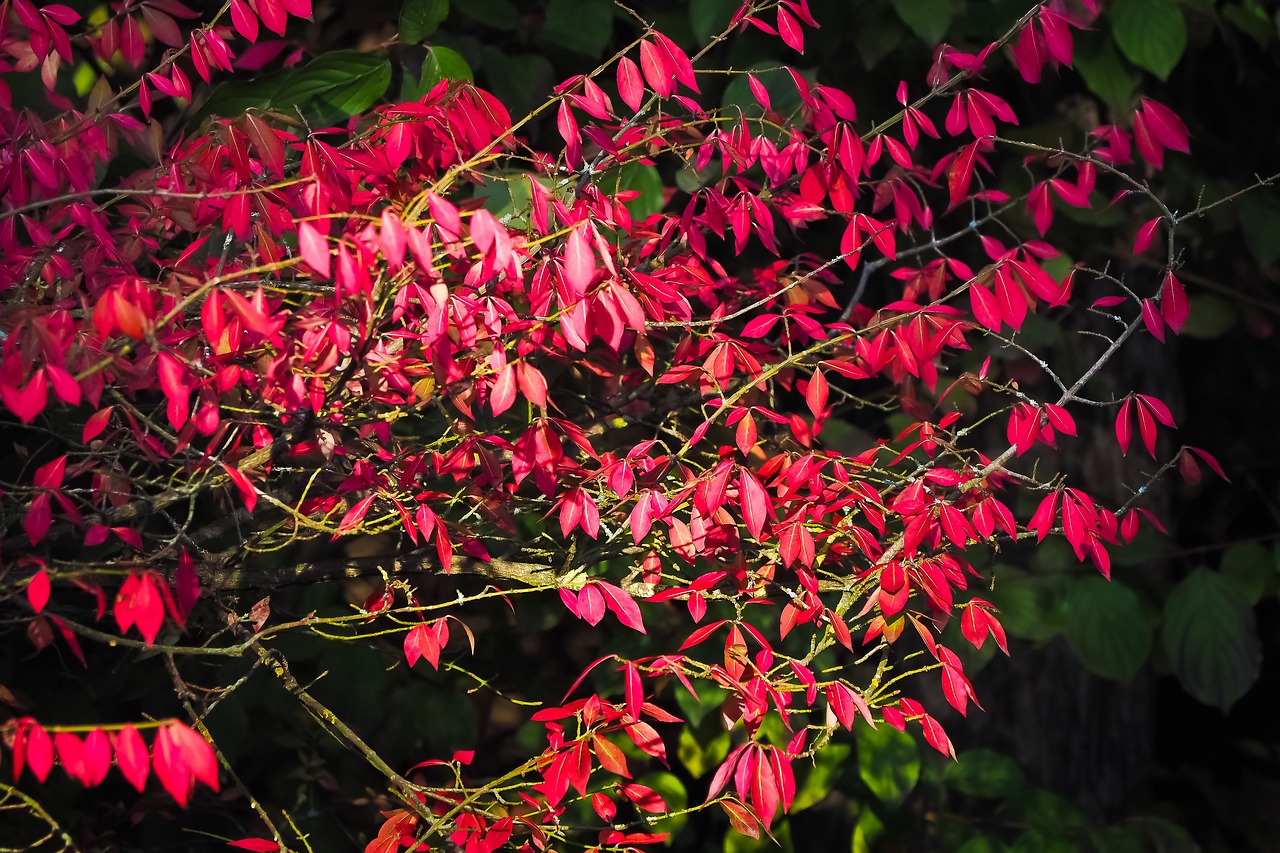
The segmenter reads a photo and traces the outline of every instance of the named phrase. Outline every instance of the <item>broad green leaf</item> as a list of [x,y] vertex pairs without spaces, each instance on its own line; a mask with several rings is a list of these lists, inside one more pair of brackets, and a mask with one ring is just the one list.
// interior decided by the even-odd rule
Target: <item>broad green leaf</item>
[[1045,575],[1030,575],[1007,566],[997,566],[994,570],[995,586],[986,596],[1000,610],[999,619],[1009,635],[1041,643],[1056,636],[1063,630],[1067,578],[1061,574]]
[[449,11],[449,0],[405,0],[401,10],[399,21],[399,33],[402,41],[409,44],[417,44],[432,35],[447,16]]
[[832,792],[836,780],[847,764],[851,749],[847,743],[833,743],[828,744],[814,756],[814,763],[800,779],[791,811],[794,813],[810,807],[821,801]]
[[635,221],[642,221],[663,209],[664,203],[662,179],[656,167],[638,162],[630,162],[617,169],[607,170],[594,181],[600,188],[611,194],[617,191],[635,191],[641,193],[625,204]]
[[1244,695],[1259,677],[1262,657],[1254,612],[1238,589],[1219,573],[1201,567],[1178,584],[1165,602],[1162,639],[1171,664],[1183,688],[1200,701],[1227,710]]
[[1261,5],[1248,3],[1227,5],[1222,11],[1223,17],[1241,31],[1257,42],[1265,50],[1277,36],[1277,25],[1269,19],[1267,12]]
[[419,79],[416,84],[411,84],[410,75],[405,74],[405,82],[402,91],[402,98],[407,101],[420,99],[444,79],[458,80],[470,82],[474,82],[474,75],[466,60],[457,52],[449,48],[434,44],[428,51],[423,63]]
[[1096,828],[1090,831],[1089,837],[1094,849],[1098,853],[1145,853],[1146,848],[1139,836],[1131,828],[1123,826],[1106,827]]
[[1185,21],[1178,0],[1116,0],[1109,6],[1113,36],[1122,53],[1132,62],[1165,80],[1182,56],[1187,44],[1187,33]]
[[1234,586],[1250,606],[1256,605],[1267,592],[1274,588],[1277,578],[1276,554],[1273,550],[1257,543],[1246,543],[1229,548],[1222,558],[1221,569],[1222,575]]
[[1148,657],[1152,643],[1154,630],[1135,592],[1118,581],[1108,581],[1096,575],[1076,579],[1067,594],[1064,630],[1067,641],[1076,655],[1090,672],[1102,677],[1127,682],[1136,674]]
[[891,4],[900,19],[922,40],[931,46],[937,44],[947,32],[951,24],[953,9],[952,0],[891,0]]
[[699,43],[705,43],[713,36],[718,34],[727,26],[735,11],[740,5],[739,0],[691,0],[689,7],[690,26]]
[[883,822],[872,808],[863,808],[859,814],[854,830],[851,846],[852,853],[869,853],[876,849],[875,842],[886,830]]
[[549,46],[566,50],[593,58],[601,57],[612,35],[614,15],[612,0],[550,0],[545,12],[544,24],[537,38]]
[[700,778],[707,773],[715,770],[728,754],[732,744],[732,737],[723,728],[698,731],[683,726],[680,732],[677,748],[677,756],[694,778]]
[[666,804],[671,817],[656,816],[653,823],[654,831],[669,833],[676,835],[688,820],[688,814],[674,814],[685,810],[688,805],[688,795],[684,783],[673,773],[666,771],[658,771],[641,776],[635,780],[638,784],[650,787],[660,795]]
[[544,95],[554,84],[554,71],[550,62],[545,56],[535,53],[522,53],[514,54],[489,46],[483,50],[483,66],[491,90],[508,108],[512,115],[522,115],[542,103]]
[[852,28],[854,42],[865,69],[870,70],[895,51],[906,34],[906,28],[896,15],[887,14],[883,8],[868,3],[862,10]]
[[944,780],[951,787],[963,793],[979,797],[1006,797],[1022,789],[1026,781],[1021,769],[1013,759],[996,751],[985,749],[974,749],[960,753],[956,762],[949,764],[944,774]]
[[1122,60],[1112,40],[1097,32],[1080,33],[1074,55],[1074,66],[1079,72],[1090,90],[1109,105],[1116,107],[1128,106],[1140,86],[1140,76]]
[[467,0],[458,6],[459,11],[477,22],[487,26],[502,30],[511,30],[518,29],[521,24],[521,14],[516,5],[509,0]]
[[719,709],[728,695],[728,691],[724,688],[714,684],[701,684],[697,685],[698,693],[696,697],[687,690],[682,688],[675,690],[676,703],[685,719],[692,725],[696,726],[701,724],[705,717]]
[[[1045,789],[1029,788],[1014,795],[1005,803],[1005,809],[1010,816],[1026,825],[1031,830],[1045,833],[1052,838],[1065,840],[1073,830],[1079,831],[1087,828],[1088,820],[1064,798]],[[1019,847],[1015,844],[1015,849],[1033,849]],[[1067,848],[1078,850],[1078,846]],[[1038,849],[1059,849],[1047,847]]]
[[1256,191],[1248,194],[1240,200],[1239,216],[1247,247],[1261,266],[1268,267],[1280,260],[1280,201],[1275,198],[1273,192]]
[[889,806],[895,806],[903,802],[915,787],[919,779],[921,764],[916,740],[909,735],[898,731],[886,723],[874,729],[868,726],[857,726],[858,771],[861,779],[879,800]]
[[1181,334],[1197,338],[1208,339],[1220,338],[1236,326],[1239,321],[1239,313],[1233,304],[1219,297],[1211,295],[1196,295],[1189,298],[1190,309],[1188,317],[1182,329]]
[[1077,844],[1058,837],[1050,831],[1038,830],[1031,830],[1019,836],[1010,849],[1014,853],[1077,853],[1081,849]]
[[302,115],[316,123],[328,123],[363,112],[385,95],[392,76],[392,66],[382,51],[335,50],[324,53],[305,65],[262,75],[250,81],[235,81],[220,85],[202,109],[202,115],[234,116],[254,107],[262,109],[273,108]]
[[980,836],[976,836],[970,839],[957,849],[957,853],[1000,853],[1008,848],[998,840],[985,835]]
[[1202,849],[1184,828],[1167,819],[1150,815],[1129,817],[1125,822],[1150,843],[1150,849],[1163,853],[1202,853]]

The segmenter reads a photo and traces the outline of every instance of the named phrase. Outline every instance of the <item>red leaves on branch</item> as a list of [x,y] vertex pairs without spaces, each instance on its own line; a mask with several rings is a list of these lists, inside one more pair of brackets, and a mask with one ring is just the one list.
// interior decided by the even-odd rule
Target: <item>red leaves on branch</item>
[[1157,434],[1157,423],[1173,428],[1175,424],[1170,410],[1162,401],[1148,395],[1135,394],[1125,399],[1117,416],[1115,430],[1122,453],[1127,454],[1132,438],[1133,425],[1136,421],[1142,441],[1150,456],[1154,459]]
[[67,774],[86,788],[100,785],[108,774],[114,753],[116,765],[125,779],[139,791],[143,790],[151,766],[164,787],[181,806],[187,806],[195,782],[199,782],[217,792],[219,785],[217,762],[212,746],[191,728],[175,719],[158,726],[152,758],[135,726],[127,725],[112,734],[97,727],[82,736],[74,731],[58,731],[51,737],[44,727],[30,717],[23,717],[14,723],[12,748],[15,781],[26,768],[41,782],[46,780],[56,760]]
[[767,831],[776,817],[778,810],[789,811],[795,796],[795,782],[790,759],[777,747],[749,741],[736,747],[729,754],[712,779],[707,801],[714,801],[732,782],[738,799],[748,806]]
[[[1006,100],[970,85],[1001,56],[995,43],[972,54],[941,44],[919,101],[898,85],[902,129],[859,127],[853,98],[786,68],[801,106],[766,123],[697,104],[698,75],[686,50],[652,29],[615,65],[616,99],[591,75],[574,75],[554,89],[554,151],[535,151],[494,96],[463,81],[442,81],[414,102],[381,105],[344,126],[294,136],[264,111],[216,122],[153,151],[145,116],[160,98],[198,99],[213,70],[260,69],[284,47],[271,37],[236,59],[234,49],[311,15],[309,0],[231,0],[229,25],[187,28],[191,11],[171,0],[126,5],[81,39],[101,60],[134,66],[138,104],[35,120],[0,98],[9,160],[0,220],[4,300],[0,400],[13,418],[53,436],[51,450],[22,446],[35,475],[6,498],[20,547],[15,588],[37,650],[61,635],[84,660],[53,586],[75,584],[107,606],[103,585],[54,561],[63,541],[99,549],[122,583],[111,604],[117,628],[153,646],[167,614],[180,629],[199,605],[204,557],[147,510],[176,482],[261,537],[401,535],[397,549],[432,551],[447,573],[458,559],[485,561],[494,542],[599,553],[557,594],[590,627],[606,617],[644,634],[644,616],[699,622],[675,653],[596,663],[616,661],[611,691],[538,711],[548,743],[524,777],[527,814],[432,803],[453,846],[483,852],[508,843],[519,822],[539,850],[575,791],[604,823],[598,844],[640,847],[663,837],[614,827],[620,809],[665,814],[661,796],[629,778],[651,759],[666,763],[664,691],[711,683],[724,690],[719,719],[747,734],[715,773],[710,792],[738,831],[759,836],[795,798],[791,763],[815,728],[917,724],[932,747],[954,756],[950,738],[917,701],[883,699],[774,651],[766,637],[856,653],[852,625],[867,643],[921,642],[936,661],[944,699],[963,715],[975,694],[958,658],[937,636],[957,610],[966,642],[1009,649],[994,607],[967,593],[976,575],[963,553],[1019,537],[1019,498],[1041,498],[1025,528],[1039,541],[1060,531],[1078,558],[1110,573],[1110,549],[1158,520],[1136,507],[1122,517],[1021,457],[1076,431],[1080,403],[1070,391],[1051,404],[1026,369],[1034,312],[1053,323],[1073,305],[1073,273],[1047,272],[1059,251],[1029,230],[1051,234],[1057,202],[1084,209],[1133,154],[1159,169],[1166,151],[1188,151],[1187,127],[1165,106],[1145,98],[1129,123],[1096,128],[1084,153],[1028,157],[1029,182],[1007,182],[1000,125],[1019,122]],[[137,728],[49,731],[28,716],[13,725],[14,767],[44,781],[55,763],[86,788],[102,783],[112,762],[139,792],[150,774],[183,806],[199,784],[218,789],[214,748],[183,723],[159,723],[151,750]],[[1087,25],[1097,9],[1044,4],[1007,46],[1026,81],[1073,60],[1072,28]],[[406,662],[440,668],[453,614],[395,623],[415,602],[398,580],[370,595],[359,618],[398,625]],[[77,13],[15,0],[6,36],[56,83]],[[1149,299],[1102,295],[1094,309],[1125,307],[1157,337],[1184,327],[1190,304],[1172,268]],[[745,4],[732,23],[759,28],[802,54],[812,17],[804,0],[785,0],[764,14]],[[1128,394],[1118,408],[1116,437],[1126,453],[1136,431],[1154,458],[1159,424],[1174,427],[1168,407],[1149,395]],[[616,175],[681,163],[697,179],[675,191],[621,189]],[[387,853],[416,844],[420,814],[392,811],[366,850]],[[129,144],[157,167],[129,176],[123,202],[106,181]],[[475,191],[499,182],[528,191],[528,205],[500,211]],[[1177,466],[1189,482],[1221,467],[1206,451],[1184,447]],[[792,732],[786,750],[757,740],[772,713]],[[749,73],[750,96],[768,113],[784,100]],[[1137,229],[1133,253],[1147,252],[1161,231],[1159,216]],[[966,369],[968,350],[1008,346],[1009,354]],[[493,587],[528,582],[493,563]],[[245,837],[234,849],[276,850],[276,841]],[[246,617],[260,631],[271,610],[266,599]],[[776,613],[777,634],[740,610]]]

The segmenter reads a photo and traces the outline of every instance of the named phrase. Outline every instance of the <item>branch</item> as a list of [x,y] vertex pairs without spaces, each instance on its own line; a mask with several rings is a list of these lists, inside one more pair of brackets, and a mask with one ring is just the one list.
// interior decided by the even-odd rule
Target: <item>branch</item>
[[[216,568],[200,570],[201,584],[210,589],[226,591],[257,589],[275,589],[291,585],[386,575],[399,576],[414,574],[442,574],[433,549],[421,549],[404,554],[332,559],[299,563],[288,569],[246,567],[230,569]],[[588,578],[584,569],[576,568],[559,575],[553,566],[499,558],[487,561],[464,555],[456,555],[447,574],[460,575],[476,575],[495,580],[511,581],[535,588],[559,588],[580,589]]]

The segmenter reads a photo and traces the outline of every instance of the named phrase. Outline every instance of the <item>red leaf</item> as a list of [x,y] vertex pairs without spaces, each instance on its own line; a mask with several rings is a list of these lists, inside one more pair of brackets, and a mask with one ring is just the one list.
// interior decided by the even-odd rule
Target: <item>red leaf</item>
[[1175,334],[1179,333],[1189,314],[1189,306],[1184,287],[1174,274],[1169,271],[1162,284],[1160,302],[1160,308],[1163,318]]
[[618,62],[617,73],[617,78],[619,93],[626,104],[630,107],[633,112],[638,111],[643,99],[644,91],[644,86],[640,70],[632,60],[626,57],[621,57]]
[[322,278],[329,278],[331,271],[331,254],[329,245],[327,240],[311,222],[306,221],[298,223],[299,250],[304,261]]
[[564,275],[565,283],[574,297],[579,299],[586,295],[587,291],[595,276],[596,270],[595,256],[582,232],[582,228],[575,227],[569,234],[564,251]]
[[192,729],[176,720],[160,727],[153,748],[153,762],[156,774],[162,785],[181,806],[187,805],[194,783],[198,781],[217,791],[219,786],[216,756],[210,744]]
[[20,388],[0,383],[0,397],[8,408],[24,423],[29,423],[44,410],[47,403],[47,385],[45,372],[43,368],[36,371],[25,385]]
[[149,760],[147,748],[140,734],[132,725],[127,725],[115,736],[116,763],[125,779],[140,792],[143,790],[149,771]]
[[84,744],[75,734],[67,732],[57,732],[54,737],[55,747],[59,762],[67,774],[87,788],[91,786],[84,759]]
[[1148,249],[1152,243],[1157,232],[1161,221],[1161,216],[1147,222],[1138,230],[1134,245],[1133,254],[1138,255],[1142,253]]
[[252,513],[257,501],[257,491],[246,475],[237,468],[222,463],[224,469],[228,476],[241,494],[246,510]]
[[1164,342],[1165,338],[1164,327],[1164,321],[1157,306],[1152,299],[1143,299],[1141,311],[1143,320],[1148,331],[1160,342]]
[[[24,744],[21,753],[27,767],[38,780],[43,783],[51,771],[54,759],[54,750],[52,741],[46,730],[37,722],[30,720],[24,731]],[[15,739],[14,753],[15,779],[21,771],[22,761],[19,757],[20,749]]]
[[747,528],[753,538],[759,540],[766,521],[771,512],[771,504],[766,491],[754,474],[745,467],[740,469],[739,478],[739,501]]
[[957,207],[966,198],[973,176],[978,144],[976,141],[962,148],[953,161],[948,171],[948,186],[950,194],[950,200],[949,209]]
[[928,743],[941,753],[955,759],[956,755],[953,745],[940,724],[932,717],[926,714],[921,719],[925,738]]
[[593,583],[603,595],[608,608],[612,611],[622,624],[643,634],[645,631],[639,607],[633,598],[621,588],[603,581],[598,580]]
[[152,645],[164,620],[164,606],[162,597],[156,585],[154,572],[131,573],[121,587],[116,598],[113,611],[121,632],[126,632],[135,624],[148,646]]
[[663,97],[668,97],[674,89],[675,78],[671,70],[667,67],[665,58],[661,50],[652,43],[646,40],[641,42],[640,47],[641,58],[640,67],[644,78],[648,85],[654,92]]
[[1133,400],[1131,396],[1125,400],[1119,411],[1116,422],[1116,435],[1122,454],[1127,454],[1132,436],[1131,413],[1133,406]]
[[246,838],[240,840],[228,842],[228,846],[239,849],[249,851],[252,853],[271,853],[281,850],[280,846],[277,842],[262,838]]
[[50,579],[45,569],[39,569],[29,582],[26,590],[28,599],[31,606],[36,613],[42,612],[50,598]]
[[497,417],[511,407],[515,400],[517,392],[517,381],[514,365],[508,363],[500,372],[490,392],[490,403],[493,415]]
[[779,4],[777,21],[779,35],[786,44],[800,53],[804,54],[804,38],[803,31],[794,18],[783,6]]
[[83,432],[82,439],[83,443],[87,444],[103,432],[108,424],[114,407],[108,406],[94,413],[86,422]]

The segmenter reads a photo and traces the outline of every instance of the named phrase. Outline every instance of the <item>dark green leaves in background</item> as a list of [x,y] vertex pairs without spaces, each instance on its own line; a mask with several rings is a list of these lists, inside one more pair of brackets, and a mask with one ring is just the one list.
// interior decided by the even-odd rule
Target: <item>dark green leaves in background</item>
[[399,20],[399,32],[402,41],[409,44],[418,44],[433,34],[449,13],[449,0],[406,0],[402,8]]
[[1162,639],[1173,669],[1184,689],[1201,701],[1227,710],[1248,691],[1260,674],[1262,654],[1257,634],[1256,618],[1250,604],[1238,587],[1220,573],[1201,567],[1178,584],[1165,603]]
[[1132,62],[1165,80],[1181,58],[1187,44],[1187,31],[1183,13],[1177,0],[1114,0],[1109,7],[1115,41],[1124,55]]
[[1128,681],[1134,677],[1149,656],[1155,632],[1135,592],[1118,580],[1108,581],[1099,576],[1087,576],[1077,579],[1072,585],[1066,600],[1064,633],[1070,646],[1086,668],[1098,676],[1120,681]]

